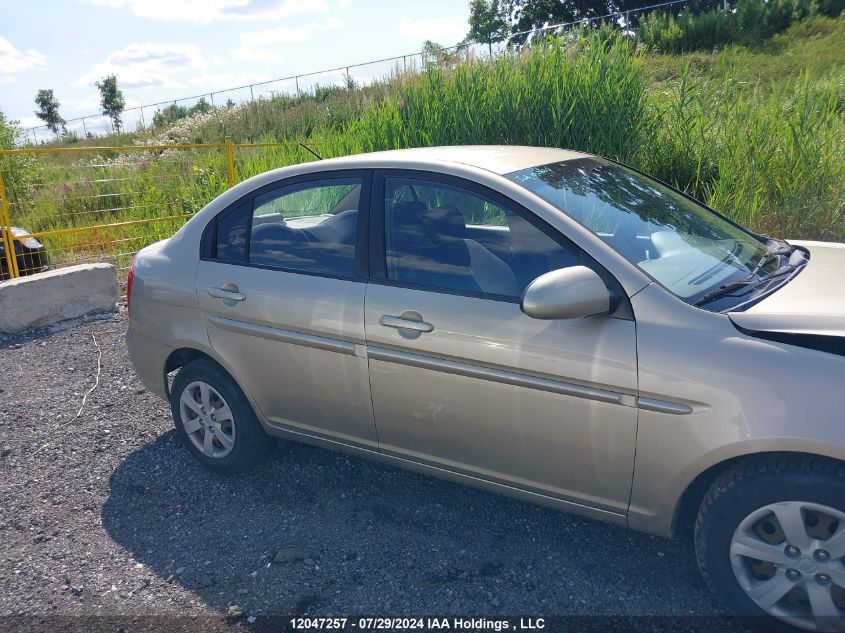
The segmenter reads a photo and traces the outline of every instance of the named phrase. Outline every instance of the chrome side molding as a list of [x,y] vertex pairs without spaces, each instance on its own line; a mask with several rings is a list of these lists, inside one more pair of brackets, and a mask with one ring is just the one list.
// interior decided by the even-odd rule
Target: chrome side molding
[[371,346],[367,349],[369,357],[373,359],[475,378],[566,395],[626,406],[630,406],[626,401],[626,394],[618,392],[503,370],[480,366],[423,355]]
[[643,397],[637,397],[637,404],[638,408],[646,410],[674,415],[685,415],[693,413],[693,408],[685,404]]
[[314,348],[350,355],[356,355],[356,344],[351,342],[266,326],[215,316],[207,316],[208,321],[220,328],[232,332]]

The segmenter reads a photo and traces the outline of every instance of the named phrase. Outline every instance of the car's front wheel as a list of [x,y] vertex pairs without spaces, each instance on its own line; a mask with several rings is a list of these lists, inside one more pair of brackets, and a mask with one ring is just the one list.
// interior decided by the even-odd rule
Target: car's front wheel
[[845,631],[845,465],[836,461],[813,457],[781,455],[752,459],[734,466],[721,475],[710,488],[701,506],[695,529],[696,552],[705,580],[726,608],[732,613],[763,618],[768,629],[797,627],[815,631]]
[[229,473],[245,470],[262,461],[270,451],[272,443],[261,427],[250,404],[239,387],[225,371],[212,361],[203,359],[188,363],[177,374],[171,387],[171,409],[177,431],[183,442],[196,459],[212,470]]

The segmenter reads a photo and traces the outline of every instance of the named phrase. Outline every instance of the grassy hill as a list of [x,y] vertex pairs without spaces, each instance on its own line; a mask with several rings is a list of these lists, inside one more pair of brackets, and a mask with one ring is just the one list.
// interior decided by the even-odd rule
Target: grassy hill
[[[757,231],[784,237],[845,241],[845,18],[815,17],[793,24],[788,30],[751,46],[729,45],[717,50],[667,54],[603,30],[585,32],[582,37],[553,40],[487,62],[468,58],[444,58],[421,73],[398,73],[371,87],[325,88],[313,96],[276,98],[197,114],[140,134],[78,142],[147,144],[181,142],[219,142],[228,136],[236,142],[306,141],[326,156],[419,145],[495,143],[558,146],[598,153],[631,164],[677,186]],[[222,153],[169,151],[127,155],[118,152],[33,159],[15,166],[19,178],[12,184],[13,218],[31,230],[97,224],[194,211],[226,187]],[[301,149],[241,150],[237,154],[238,178],[313,158]],[[175,223],[127,232],[133,247],[173,230]],[[122,177],[132,184],[114,193],[115,182]],[[56,244],[55,250],[78,248],[80,239],[73,244]]]

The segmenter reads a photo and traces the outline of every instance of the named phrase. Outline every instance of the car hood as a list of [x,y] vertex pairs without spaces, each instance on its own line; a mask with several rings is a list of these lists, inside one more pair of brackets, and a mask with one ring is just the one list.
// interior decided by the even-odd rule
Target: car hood
[[789,241],[793,245],[805,247],[810,253],[810,258],[805,268],[783,287],[743,312],[732,312],[727,314],[733,323],[744,330],[759,332],[770,332],[827,337],[845,337],[845,281],[845,244],[799,241]]

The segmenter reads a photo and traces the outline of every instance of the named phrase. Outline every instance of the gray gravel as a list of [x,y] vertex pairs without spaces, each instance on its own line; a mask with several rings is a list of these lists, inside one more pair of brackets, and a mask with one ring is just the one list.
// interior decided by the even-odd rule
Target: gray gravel
[[[123,314],[56,332],[45,332],[0,343],[0,616],[180,616],[205,630],[220,627],[250,628],[248,618],[296,614],[543,616],[644,616],[644,628],[660,628],[661,616],[676,616],[698,628],[719,612],[700,579],[690,546],[591,521],[393,468],[303,445],[281,444],[271,460],[250,473],[220,477],[199,467],[178,442],[166,404],[144,390],[134,374],[123,340],[127,320]],[[98,353],[94,337],[102,353],[100,380],[74,421],[83,398],[95,383]],[[719,621],[719,629],[738,628],[731,622]],[[36,621],[8,617],[5,624]]]

